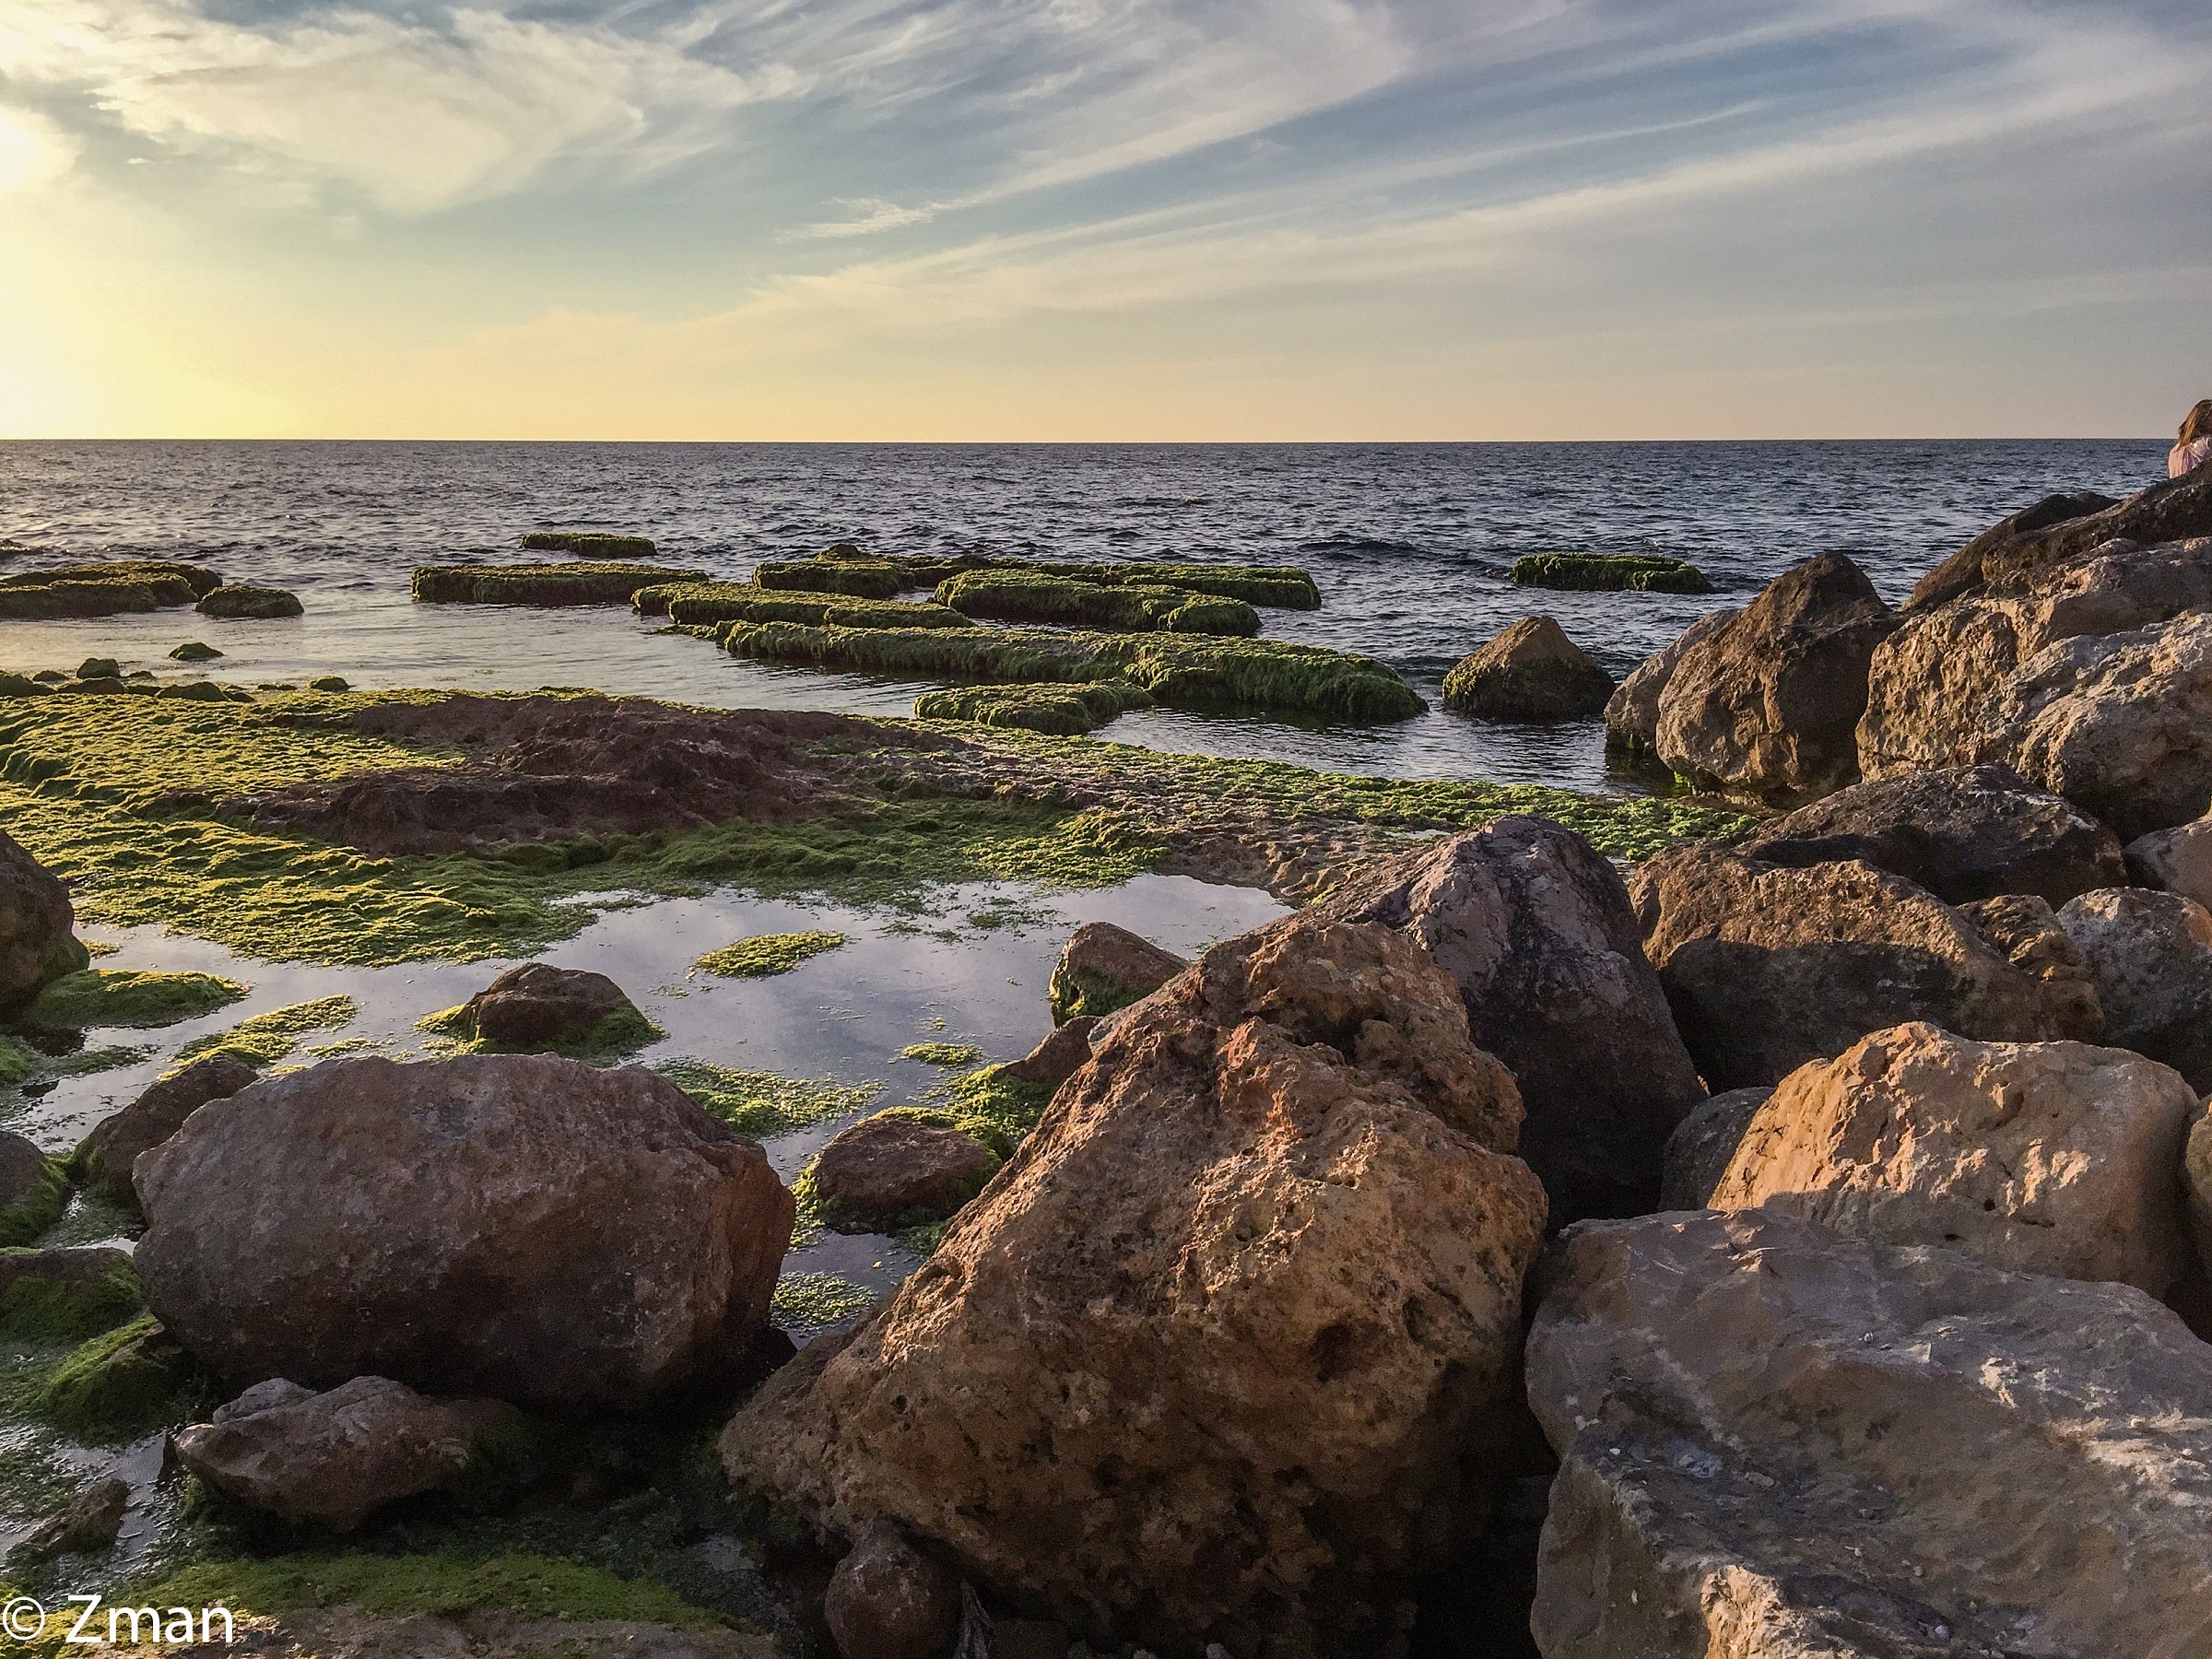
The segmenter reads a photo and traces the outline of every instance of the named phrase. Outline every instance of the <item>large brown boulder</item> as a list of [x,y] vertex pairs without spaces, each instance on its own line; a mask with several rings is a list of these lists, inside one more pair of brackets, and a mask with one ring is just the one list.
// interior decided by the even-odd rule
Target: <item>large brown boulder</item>
[[1571,719],[1602,713],[1615,689],[1613,678],[1566,635],[1556,620],[1547,616],[1519,619],[1456,665],[1442,681],[1445,706],[1466,713],[1501,719],[1539,721]]
[[1110,1014],[1142,998],[1188,967],[1188,961],[1110,922],[1093,922],[1080,925],[1064,947],[1048,984],[1048,1000],[1056,1022]]
[[2167,542],[2212,535],[2212,480],[2202,467],[2195,472],[2155,485],[2125,500],[2084,512],[2073,510],[2102,500],[2093,495],[2049,498],[1983,533],[1920,581],[1908,603],[1920,609],[2068,560],[2119,538],[2139,543]]
[[325,1388],[363,1374],[389,1376],[429,1392],[484,1394],[547,1406],[629,1406],[736,1356],[761,1328],[789,1237],[794,1206],[759,1146],[716,1122],[673,1084],[640,1069],[603,1070],[552,1057],[474,1056],[406,1065],[379,1058],[343,1060],[268,1080],[195,1111],[175,1135],[137,1162],[135,1183],[149,1224],[135,1257],[150,1303],[180,1342],[218,1374],[244,1379],[279,1374]]
[[985,1194],[953,1223],[939,1252],[844,1342],[813,1343],[732,1420],[722,1445],[732,1476],[847,1536],[878,1516],[894,1520],[1002,1595],[1101,1638],[1115,1632],[1191,1652],[1217,1640],[1235,1653],[1300,1652],[1323,1631],[1380,1642],[1405,1583],[1454,1531],[1478,1525],[1493,1453],[1514,1421],[1521,1282],[1541,1242],[1545,1195],[1511,1147],[1520,1105],[1505,1068],[1470,1043],[1456,986],[1409,938],[1300,915],[1226,943],[1118,1021]]
[[65,887],[11,838],[0,831],[0,1010],[26,1003],[51,981],[88,967],[88,955],[74,935],[75,914]]
[[1739,794],[1783,802],[1816,797],[1856,780],[1858,773],[1855,729],[1865,706],[1868,667],[1875,648],[1895,626],[1895,617],[1857,566],[1840,554],[1807,559],[1773,582],[1744,611],[1682,653],[1660,696],[1655,747],[1659,758],[1679,773]]
[[1656,966],[1683,1039],[1709,1086],[1717,1090],[1776,1083],[1806,1061],[1833,1057],[1872,1031],[1918,1019],[1984,1041],[2046,1041],[2059,1033],[2041,982],[2008,960],[1960,912],[1911,881],[1853,860],[1795,867],[1770,865],[1728,848],[1707,844],[1671,850],[1639,865],[1630,883],[1650,959]]
[[1610,862],[1573,831],[1540,818],[1514,816],[1453,836],[1367,871],[1313,907],[1312,913],[1341,921],[1378,924],[1406,931],[1448,971],[1459,986],[1474,1041],[1512,1070],[1526,1111],[1519,1150],[1549,1194],[1553,1228],[1588,1216],[1641,1214],[1657,1203],[1664,1147],[1675,1124],[1705,1093],[1644,949],[1628,891]]
[[2051,644],[2082,636],[2126,632],[2212,606],[2212,539],[2147,547],[2126,543],[2101,546],[2063,563],[2025,572],[1949,604],[1908,611],[1897,630],[1877,649],[1870,671],[1868,702],[1857,734],[1861,768],[1869,778],[1972,760],[1991,701],[2016,670]]
[[334,1390],[181,1430],[171,1441],[181,1464],[205,1482],[257,1509],[291,1520],[350,1531],[375,1511],[406,1498],[453,1486],[465,1477],[478,1457],[478,1440],[512,1415],[512,1408],[486,1399],[436,1401],[388,1378],[359,1377]]
[[132,1104],[100,1121],[78,1146],[72,1157],[73,1175],[89,1188],[116,1202],[135,1203],[131,1173],[137,1156],[171,1137],[194,1110],[213,1100],[228,1098],[258,1081],[258,1072],[230,1055],[216,1054],[195,1062],[148,1087]]
[[1683,654],[1741,614],[1741,607],[1727,607],[1701,617],[1668,645],[1633,669],[1609,697],[1604,711],[1608,743],[1640,755],[1654,751],[1662,696]]
[[1571,1234],[1528,1342],[1528,1396],[1561,1460],[1542,1544],[1532,1629],[1545,1659],[1962,1659],[2033,1654],[2186,1659],[2212,1649],[2212,1347],[2134,1288],[2005,1272],[1951,1250],[1884,1246],[1763,1210],[1592,1223]]
[[2011,1271],[2128,1283],[2163,1298],[2194,1265],[2175,1175],[2197,1096],[2176,1072],[2125,1050],[2073,1043],[1977,1043],[1920,1023],[1875,1033],[1832,1062],[1813,1062],[1784,1079],[1750,1122],[1708,1201],[1710,1208],[1778,1208],[1853,1235],[1889,1243],[1947,1245]]
[[2212,615],[2193,614],[2129,632],[2076,637],[2050,647],[2027,662],[1999,688],[1984,712],[1972,758],[2001,761],[2107,821],[2126,841],[2195,819],[2212,806]]
[[2174,1067],[2201,1093],[2212,1092],[2212,911],[2181,895],[2132,888],[2115,888],[2084,894],[2059,911],[2058,921],[2085,960],[2103,1012],[2106,1041]]
[[2008,894],[2037,894],[2057,906],[2090,888],[2115,885],[2126,877],[2123,848],[2112,832],[2065,800],[2037,790],[2004,766],[1982,766],[1922,771],[1859,783],[1762,824],[1738,844],[1743,851],[1769,864],[1799,865],[1854,859],[1915,882],[1947,902],[1961,904]]

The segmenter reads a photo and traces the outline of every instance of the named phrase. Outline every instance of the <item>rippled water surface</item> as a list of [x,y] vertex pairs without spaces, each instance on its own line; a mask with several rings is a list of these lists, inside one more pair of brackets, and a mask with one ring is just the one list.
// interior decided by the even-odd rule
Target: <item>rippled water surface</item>
[[[515,537],[532,528],[596,528],[650,535],[665,559],[727,575],[845,538],[886,552],[963,549],[1076,559],[1158,558],[1300,563],[1312,571],[1325,601],[1319,613],[1265,612],[1267,633],[1382,656],[1431,698],[1450,664],[1516,618],[1546,611],[1617,675],[1663,645],[1706,607],[1741,601],[1789,564],[1820,551],[1846,551],[1895,599],[1928,565],[1998,517],[2057,488],[2129,492],[2162,476],[2162,441],[2149,441],[1577,445],[1004,446],[96,442],[0,444],[0,537],[30,546],[13,569],[55,558],[146,554],[212,562],[229,577],[297,588],[310,610],[298,621],[218,623],[178,613],[96,622],[0,625],[0,667],[72,666],[86,654],[117,654],[168,672],[167,650],[198,634],[229,653],[216,671],[252,680],[335,671],[363,686],[445,685],[512,688],[573,683],[722,706],[771,705],[903,713],[921,687],[762,668],[608,611],[549,613],[410,605],[406,583],[416,565],[512,553]],[[1522,728],[1438,712],[1391,727],[1359,729],[1165,712],[1117,721],[1111,736],[1165,748],[1270,756],[1356,771],[1606,786],[1597,723]],[[1703,567],[1722,591],[1711,597],[1540,592],[1504,580],[1512,559],[1532,551],[1666,551]]]

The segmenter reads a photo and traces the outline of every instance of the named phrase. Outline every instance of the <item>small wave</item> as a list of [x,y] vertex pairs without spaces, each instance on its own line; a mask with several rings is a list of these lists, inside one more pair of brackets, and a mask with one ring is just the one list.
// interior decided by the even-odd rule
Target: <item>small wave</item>
[[1300,551],[1328,553],[1424,554],[1428,549],[1418,544],[1386,538],[1352,535],[1341,534],[1300,543]]

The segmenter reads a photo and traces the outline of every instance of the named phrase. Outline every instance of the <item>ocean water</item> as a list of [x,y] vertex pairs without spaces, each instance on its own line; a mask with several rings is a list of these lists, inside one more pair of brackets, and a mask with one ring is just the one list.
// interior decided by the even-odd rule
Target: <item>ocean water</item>
[[[1895,600],[1926,567],[1994,520],[2054,489],[2128,493],[2163,477],[2164,440],[1581,444],[976,446],[285,442],[25,442],[0,444],[0,538],[30,547],[6,567],[132,555],[187,559],[300,593],[309,615],[288,622],[218,622],[182,613],[76,623],[0,624],[0,666],[20,672],[108,654],[167,673],[172,645],[200,636],[228,653],[213,672],[250,682],[337,672],[359,686],[431,685],[519,689],[573,684],[720,706],[766,705],[902,714],[924,686],[760,667],[614,611],[544,612],[411,605],[406,579],[421,564],[508,556],[531,528],[603,529],[652,535],[665,560],[729,576],[841,539],[896,553],[961,549],[1043,557],[1300,563],[1312,571],[1325,601],[1319,613],[1264,612],[1267,635],[1364,652],[1388,661],[1433,702],[1449,665],[1517,618],[1547,613],[1618,677],[1711,607],[1741,603],[1790,564],[1822,551],[1846,552]],[[1529,726],[1475,720],[1441,711],[1394,726],[1359,728],[1166,711],[1122,718],[1103,735],[1167,749],[1274,757],[1346,771],[1623,788],[1634,781],[1606,775],[1597,721]],[[1665,552],[1698,563],[1720,589],[1712,596],[1557,593],[1512,586],[1505,571],[1524,553],[1572,549]]]

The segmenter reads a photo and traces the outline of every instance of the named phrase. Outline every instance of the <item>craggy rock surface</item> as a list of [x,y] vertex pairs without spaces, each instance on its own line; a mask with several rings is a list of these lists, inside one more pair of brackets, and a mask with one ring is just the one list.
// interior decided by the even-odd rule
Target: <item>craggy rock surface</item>
[[641,1069],[603,1070],[551,1057],[473,1056],[405,1065],[377,1057],[337,1061],[266,1081],[197,1111],[174,1137],[138,1162],[135,1182],[149,1224],[135,1258],[150,1303],[178,1339],[216,1372],[242,1380],[278,1375],[325,1387],[362,1375],[386,1375],[431,1392],[486,1394],[540,1406],[641,1406],[648,1394],[739,1352],[762,1326],[794,1220],[794,1204],[757,1144],[735,1135],[668,1082]]
[[1657,967],[1684,1040],[1710,1087],[1725,1089],[1775,1083],[1806,1061],[1834,1056],[1870,1032],[1919,1018],[1981,1040],[2042,1041],[2056,1036],[2056,1019],[2040,981],[2010,963],[1963,915],[1910,881],[1851,861],[1794,868],[1766,865],[1728,848],[1705,845],[1677,849],[1639,865],[1630,882],[1649,956]]
[[1787,1217],[1752,1210],[1590,1225],[1571,1234],[1527,1347],[1529,1397],[1562,1463],[1544,1535],[1533,1628],[1546,1659],[1987,1659],[2014,1654],[2188,1659],[2212,1650],[2212,1349],[2135,1288],[2002,1272],[1951,1250],[1885,1247]]
[[1854,859],[1915,882],[1948,903],[1961,904],[2007,894],[2035,894],[2056,906],[2090,888],[2117,885],[2126,878],[2123,848],[2112,832],[2065,800],[2039,791],[2003,766],[1930,770],[1859,783],[1761,825],[1737,844],[1746,853],[1769,864],[1799,865]]
[[529,963],[505,971],[465,1005],[465,1019],[480,1040],[504,1045],[517,1045],[580,1038],[592,1031],[604,1019],[634,1006],[612,979],[595,972],[563,969],[542,963]]
[[[2051,498],[1986,531],[1916,583],[1909,603],[1916,610],[1964,594],[1982,584],[1996,584],[2077,557],[2118,538],[2149,544],[2212,535],[2212,478],[2201,468],[2183,477],[2160,482],[2120,502],[2086,513],[2072,512],[2063,498]],[[2087,493],[2073,500],[2085,505],[2099,499]]]
[[2100,547],[2061,564],[2015,576],[1965,600],[1907,613],[1896,632],[1877,650],[1870,672],[1867,709],[1858,732],[1861,768],[1869,778],[1972,759],[1990,701],[2016,669],[2050,645],[2073,637],[2126,632],[2212,606],[2212,538],[2149,547],[2123,542]]
[[1520,619],[1461,661],[1446,676],[1441,691],[1447,706],[1470,714],[1516,720],[1561,720],[1602,713],[1616,688],[1612,677],[1568,637],[1553,618],[1535,617]]
[[73,935],[74,913],[65,887],[11,838],[0,831],[0,1009],[24,1003],[53,980],[88,967],[88,956]]
[[345,1532],[392,1501],[448,1487],[467,1472],[477,1438],[510,1414],[511,1408],[488,1400],[436,1401],[388,1378],[361,1376],[328,1393],[177,1431],[171,1441],[180,1463],[208,1484],[251,1505],[293,1521],[315,1522]]
[[2183,1166],[2183,1184],[2190,1221],[2201,1265],[2212,1273],[2212,1107],[2193,1121],[2185,1144]]
[[1048,1085],[1055,1088],[1088,1060],[1092,1035],[1100,1025],[1100,1016],[1078,1016],[1064,1022],[1023,1058],[1007,1064],[1004,1068],[1005,1074],[1020,1081]]
[[1734,1158],[1735,1150],[1755,1115],[1775,1091],[1770,1088],[1759,1087],[1732,1090],[1712,1096],[1688,1113],[1668,1138],[1664,1156],[1664,1171],[1659,1210],[1702,1209],[1710,1206],[1713,1191]]
[[880,1518],[864,1528],[834,1571],[825,1595],[824,1614],[841,1659],[943,1659],[950,1651],[960,1621],[961,1599],[959,1579],[946,1566],[914,1546],[895,1524]]
[[194,1111],[210,1100],[229,1097],[258,1081],[258,1074],[244,1063],[226,1055],[215,1055],[191,1064],[171,1077],[158,1080],[126,1108],[102,1120],[81,1142],[74,1156],[76,1176],[88,1186],[118,1202],[135,1202],[131,1172],[136,1157],[171,1137]]
[[1139,1000],[1190,966],[1186,960],[1110,922],[1082,924],[1070,936],[1056,963],[1048,985],[1048,996],[1056,1022],[1085,1016],[1104,1016]]
[[1803,562],[1771,583],[1743,613],[1682,653],[1659,699],[1655,751],[1676,771],[1736,793],[1775,800],[1805,799],[1836,790],[1858,778],[1855,728],[1866,703],[1868,665],[1875,648],[1895,625],[1895,618],[1861,570],[1841,555],[1829,554]]
[[305,834],[378,854],[438,853],[601,833],[687,828],[743,818],[783,821],[823,809],[824,783],[837,770],[797,751],[841,739],[864,747],[944,745],[930,734],[874,725],[834,714],[774,711],[715,712],[595,696],[506,699],[457,695],[429,703],[380,703],[331,717],[341,727],[412,740],[451,743],[466,757],[458,766],[399,769],[296,784],[218,804],[221,816],[274,832]]
[[8,1563],[17,1566],[65,1553],[88,1553],[108,1548],[114,1543],[128,1508],[131,1490],[128,1481],[111,1476],[97,1479],[62,1510],[21,1537],[8,1551]]
[[2212,805],[2212,615],[2192,615],[2130,632],[2071,639],[2040,653],[2006,681],[1987,707],[1974,758],[2002,761],[2105,820],[2126,841],[2201,818]]
[[1691,625],[1671,643],[1636,667],[1613,692],[1604,710],[1608,741],[1636,751],[1653,751],[1660,714],[1660,700],[1683,654],[1740,615],[1742,607],[1729,607],[1706,614]]
[[2137,884],[2156,887],[2188,898],[2198,903],[2212,905],[2212,817],[2142,836],[2126,847],[2129,872]]
[[1627,890],[1609,862],[1575,833],[1543,819],[1515,815],[1440,841],[1359,875],[1311,912],[1335,920],[1378,924],[1406,931],[1448,971],[1460,988],[1474,1041],[1513,1071],[1526,1112],[1519,1149],[1549,1194],[1553,1227],[1588,1216],[1642,1213],[1657,1200],[1663,1148],[1677,1122],[1705,1092],[1644,950]]
[[957,1129],[928,1124],[893,1112],[862,1120],[839,1132],[819,1153],[813,1168],[814,1187],[826,1210],[837,1220],[881,1230],[944,1218],[971,1198],[998,1166],[998,1158],[977,1139]]
[[1215,1640],[1239,1653],[1299,1651],[1323,1629],[1379,1643],[1402,1580],[1460,1529],[1478,1526],[1494,1451],[1513,1420],[1522,1279],[1541,1241],[1545,1195],[1510,1147],[1521,1112],[1510,1076],[1471,1043],[1452,979],[1402,934],[1296,916],[1229,942],[1123,1018],[932,1259],[845,1341],[813,1343],[733,1419],[722,1444],[732,1475],[848,1536],[880,1515],[938,1545],[966,1575],[1094,1635],[1110,1630],[1192,1652]]
[[2058,922],[2079,950],[2095,984],[2104,1017],[2107,1041],[2172,1066],[2201,1092],[2212,1091],[2212,912],[2182,895],[2123,887],[2084,894],[2059,912]]
[[1853,1235],[1888,1243],[1946,1245],[2010,1271],[2129,1283],[2162,1298],[2193,1265],[2175,1174],[2197,1097],[2176,1072],[2124,1050],[2072,1043],[1977,1043],[1918,1023],[1872,1035],[1832,1062],[1810,1064],[1785,1078],[1750,1123],[1710,1199],[1712,1208],[1779,1208]]
[[2065,929],[2051,903],[2039,896],[2023,894],[2004,896],[1958,907],[1962,914],[2003,957],[2040,983],[2053,1038],[2094,1044],[2105,1041],[2106,1026],[2094,979],[2080,948]]

